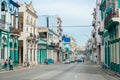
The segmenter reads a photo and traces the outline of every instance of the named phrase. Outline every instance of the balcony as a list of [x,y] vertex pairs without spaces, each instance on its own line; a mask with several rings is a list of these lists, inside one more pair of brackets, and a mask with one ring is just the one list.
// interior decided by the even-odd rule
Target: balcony
[[101,0],[100,9],[102,11],[104,11],[106,7],[106,0]]
[[30,25],[30,23],[28,19],[26,21],[27,26],[28,25]]
[[14,27],[9,27],[10,31],[10,33],[16,34],[20,35],[21,31],[22,30],[17,29]]
[[92,21],[92,26],[95,27],[95,21]]
[[60,44],[59,43],[55,43],[55,47],[59,47]]
[[93,44],[92,47],[93,51],[94,50],[97,48],[95,44]]
[[5,29],[5,22],[4,21],[0,19],[0,29]]
[[107,15],[104,21],[105,30],[106,29],[110,29],[108,28],[114,27],[118,25],[120,20],[119,17],[119,11],[118,10],[114,11],[111,10]]
[[28,33],[27,39],[30,40],[34,39],[33,38],[33,34],[32,33]]
[[61,36],[62,34],[60,31],[59,35]]
[[35,34],[33,34],[33,38],[34,40],[38,40],[38,36]]
[[54,49],[56,50],[60,50],[60,48],[58,43],[55,43],[55,45]]
[[104,30],[100,27],[98,29],[98,33],[99,35],[103,35]]
[[92,33],[92,37],[95,38],[96,36],[96,31],[93,31]]
[[55,48],[55,43],[51,42],[51,46],[54,46]]

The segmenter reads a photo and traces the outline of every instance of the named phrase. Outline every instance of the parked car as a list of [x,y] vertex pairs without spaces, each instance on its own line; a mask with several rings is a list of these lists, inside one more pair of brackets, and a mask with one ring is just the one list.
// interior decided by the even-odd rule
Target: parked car
[[45,60],[45,64],[54,64],[54,60],[50,58],[49,58]]
[[68,59],[66,59],[65,62],[65,64],[70,64],[70,60]]
[[75,60],[73,59],[72,58],[71,63],[75,63]]
[[78,59],[77,63],[78,62],[84,62],[84,60],[85,59],[82,58]]

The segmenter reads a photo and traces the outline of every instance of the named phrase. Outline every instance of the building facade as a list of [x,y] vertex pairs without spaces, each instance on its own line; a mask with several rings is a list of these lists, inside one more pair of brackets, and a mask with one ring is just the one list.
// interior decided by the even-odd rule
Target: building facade
[[36,65],[37,63],[37,41],[38,43],[37,35],[38,35],[36,23],[38,21],[36,21],[38,16],[37,16],[36,12],[33,7],[32,2],[28,3],[30,4],[25,3],[21,4],[20,7],[19,11],[21,18],[20,16],[19,23],[19,28],[22,29],[21,36],[19,38],[19,62],[21,65],[25,65],[23,63],[27,61],[28,62],[32,65]]
[[119,15],[120,9],[120,0],[102,0],[100,5],[101,15],[101,21],[103,21],[104,30],[102,36],[103,50],[104,48],[103,52],[104,50],[104,62],[107,66],[107,67],[113,71],[118,72],[116,73],[120,73],[120,68],[119,70],[120,66],[120,38],[119,40],[120,36],[120,29],[119,25],[120,21],[119,17],[120,19],[120,13]]
[[59,48],[58,54],[57,52],[59,62],[62,62],[62,31],[63,33],[62,25],[62,21],[60,17],[58,15],[57,17],[57,32],[56,32],[58,36],[59,40],[58,44]]
[[63,49],[62,54],[62,61],[66,60],[64,59],[69,59],[70,60],[71,55],[71,51],[70,42],[70,40],[71,42],[70,37],[63,35],[62,38],[62,51]]
[[59,60],[59,53],[58,55],[59,51],[59,38],[58,34],[53,31],[54,30],[48,29],[49,30],[48,33],[48,42],[47,40],[48,45],[48,49],[47,52],[48,50],[47,58],[49,59],[50,58],[54,60],[54,63],[57,63]]
[[50,59],[54,60],[54,64],[55,63],[59,62],[59,54],[58,56],[59,48],[59,36],[57,35],[58,34],[53,31],[53,30],[43,27],[45,28],[38,28],[39,37],[38,48],[38,55],[42,56],[41,57],[37,56],[39,57],[38,60],[42,60],[42,63],[44,63],[46,59]]
[[[58,16],[53,16],[55,15],[51,16],[47,15],[46,16],[38,17],[42,19],[38,19],[40,20],[38,21],[40,25],[40,21],[43,19],[41,18],[45,18],[45,24],[46,22],[45,27],[45,28],[49,30],[48,31],[46,35],[47,35],[47,40],[48,44],[47,42],[48,48],[47,52],[48,54],[47,55],[49,56],[49,53],[53,53],[56,52],[55,56],[56,54],[57,56],[57,60],[54,62],[62,62],[61,58],[62,60],[62,39],[61,41],[62,37],[62,21],[60,17]],[[56,49],[54,51],[51,49],[51,48]],[[54,44],[54,46],[50,46],[52,45]],[[48,47],[52,47],[50,48]],[[55,48],[56,47],[58,48]]]
[[43,64],[47,58],[47,34],[48,30],[45,28],[38,28],[38,36],[39,34],[38,39],[38,45],[37,58],[38,64]]
[[11,58],[13,61],[14,66],[17,66],[18,64],[18,39],[20,32],[18,29],[18,11],[20,6],[17,4],[19,3],[17,3],[12,0],[1,0],[0,3],[1,4],[0,7],[1,8],[0,15],[0,57],[1,55],[0,60],[0,65],[1,69],[4,64],[4,61],[7,59]]
[[70,60],[74,60],[75,59],[75,55],[77,52],[77,47],[78,49],[77,44],[74,38],[72,37],[70,37],[70,44],[71,52],[70,50],[71,55],[70,53],[71,57],[70,55]]

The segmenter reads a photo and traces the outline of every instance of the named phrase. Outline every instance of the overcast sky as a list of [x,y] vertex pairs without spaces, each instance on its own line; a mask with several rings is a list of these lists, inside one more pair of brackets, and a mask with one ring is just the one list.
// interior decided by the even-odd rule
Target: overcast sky
[[[91,25],[92,21],[92,15],[91,15],[93,11],[93,9],[95,6],[96,0],[18,0],[20,1],[16,0],[13,0],[16,1],[17,1],[20,3],[25,2],[30,3],[28,2],[33,1],[33,6],[37,12],[38,15],[58,15],[60,16],[62,20],[63,32],[64,34],[68,34],[69,36],[73,36],[78,44],[79,45],[84,45],[87,41],[89,37],[90,39],[91,34],[92,26],[84,27],[74,27],[77,26],[82,26]],[[72,27],[63,27],[65,26],[74,26]]]

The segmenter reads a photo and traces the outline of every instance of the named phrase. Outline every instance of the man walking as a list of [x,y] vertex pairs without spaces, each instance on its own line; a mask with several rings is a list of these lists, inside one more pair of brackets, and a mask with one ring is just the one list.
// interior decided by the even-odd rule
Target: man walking
[[9,70],[13,70],[13,62],[11,58],[9,56]]

